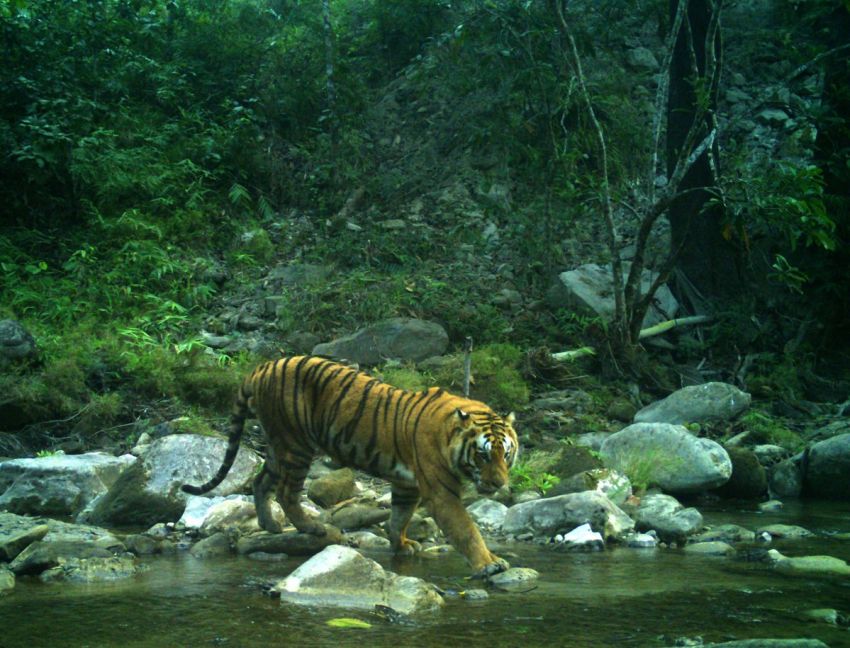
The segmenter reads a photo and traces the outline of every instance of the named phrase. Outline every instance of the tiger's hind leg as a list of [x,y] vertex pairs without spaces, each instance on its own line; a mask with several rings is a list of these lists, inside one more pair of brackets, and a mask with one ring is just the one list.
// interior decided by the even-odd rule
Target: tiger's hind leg
[[392,499],[391,516],[388,526],[388,530],[393,549],[398,554],[411,555],[421,550],[420,544],[406,536],[407,527],[420,501],[420,493],[416,487],[409,487],[392,484]]
[[[338,543],[343,541],[343,537],[340,531],[333,526],[323,524],[305,511],[301,504],[301,495],[306,477],[309,472],[311,457],[300,455],[290,452],[284,452],[281,459],[277,462],[281,477],[275,481],[275,497],[283,509],[287,519],[300,532],[318,536],[327,536],[331,542]],[[272,493],[263,491],[262,495],[268,499]],[[259,499],[255,488],[255,500]],[[263,482],[264,489],[267,482]]]
[[260,528],[271,533],[281,533],[283,529],[282,525],[274,518],[271,508],[271,500],[280,477],[274,474],[269,467],[267,461],[263,466],[260,472],[255,478],[253,484],[255,506]]

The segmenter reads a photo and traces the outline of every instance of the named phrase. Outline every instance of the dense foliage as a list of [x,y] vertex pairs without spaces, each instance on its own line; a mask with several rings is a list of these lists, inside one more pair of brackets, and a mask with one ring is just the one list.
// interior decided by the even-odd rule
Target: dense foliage
[[[600,240],[598,165],[591,132],[564,55],[550,3],[479,0],[338,0],[331,3],[333,52],[327,52],[320,3],[286,0],[11,0],[0,5],[3,58],[0,75],[1,316],[21,319],[39,340],[42,365],[4,369],[4,389],[28,405],[5,423],[8,430],[37,420],[60,419],[84,434],[140,416],[152,399],[175,398],[162,408],[219,406],[248,357],[211,352],[199,340],[211,308],[226,296],[247,297],[270,265],[294,260],[332,265],[337,271],[329,280],[283,292],[277,326],[281,339],[298,327],[324,337],[388,315],[413,314],[442,321],[455,344],[471,333],[478,343],[512,343],[523,348],[566,345],[600,333],[597,325],[541,305],[553,274],[582,259],[608,260]],[[790,339],[810,353],[825,350],[847,334],[848,146],[847,50],[822,59],[828,84],[818,113],[806,116],[818,132],[815,158],[790,158],[781,165],[752,165],[731,141],[725,158],[727,237],[739,244],[758,289],[729,311],[714,340],[734,339],[780,356]],[[611,151],[613,197],[627,205],[639,200],[651,144],[646,125],[652,119],[651,76],[614,63],[627,40],[653,26],[662,35],[668,26],[667,2],[579,3],[572,9],[578,46],[589,61],[587,76]],[[836,25],[848,22],[842,2],[782,3],[786,54],[800,66],[845,43]],[[494,303],[490,297],[506,285],[519,289],[536,307],[517,312]],[[380,222],[407,215],[422,227],[382,228]],[[331,57],[336,103],[328,104],[326,66]],[[623,208],[623,237],[630,238],[634,225]],[[344,207],[354,194],[366,196],[351,212]],[[748,330],[755,316],[763,323],[756,333]]]

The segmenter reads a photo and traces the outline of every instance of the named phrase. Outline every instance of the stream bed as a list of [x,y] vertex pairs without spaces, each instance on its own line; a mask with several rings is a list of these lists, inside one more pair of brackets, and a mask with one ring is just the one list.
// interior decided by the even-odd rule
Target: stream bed
[[[198,560],[185,553],[167,557],[145,557],[149,570],[131,580],[112,584],[80,585],[65,583],[48,584],[22,577],[11,592],[0,599],[0,647],[213,646],[368,646],[372,647],[487,646],[673,646],[678,638],[702,638],[706,643],[749,638],[818,638],[832,648],[850,646],[849,628],[803,620],[800,613],[815,608],[836,608],[841,615],[850,615],[850,581],[786,577],[773,571],[764,563],[740,559],[747,549],[739,546],[739,559],[686,555],[680,550],[611,548],[598,553],[557,553],[550,547],[522,544],[494,548],[509,556],[513,566],[532,567],[541,573],[536,589],[523,593],[492,592],[488,601],[449,599],[444,609],[432,615],[392,622],[361,611],[304,608],[267,597],[261,584],[287,576],[304,558],[268,563],[240,557]],[[850,533],[850,506],[846,503],[793,502],[780,512],[762,514],[726,503],[701,508],[707,524],[736,523],[751,529],[770,523],[798,524],[818,534],[813,538],[770,544],[788,556],[827,554],[850,561],[850,540],[837,535]],[[450,591],[481,586],[464,578],[469,568],[457,554],[398,560],[388,553],[363,552],[393,571],[425,578]],[[370,628],[335,628],[326,623],[336,617],[350,617],[369,622]]]

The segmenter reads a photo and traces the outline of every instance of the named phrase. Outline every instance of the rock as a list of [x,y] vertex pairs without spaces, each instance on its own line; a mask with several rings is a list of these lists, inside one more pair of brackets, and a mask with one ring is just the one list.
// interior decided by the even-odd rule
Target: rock
[[787,458],[791,454],[788,450],[782,446],[770,444],[760,444],[753,447],[752,450],[756,455],[760,463],[764,466],[772,466]]
[[63,581],[79,583],[91,583],[112,582],[129,578],[139,573],[140,569],[133,556],[125,554],[118,556],[81,558],[73,558],[61,561],[58,565],[42,572],[39,577],[43,582],[52,582]]
[[635,423],[660,423],[681,424],[708,421],[721,421],[730,420],[748,408],[751,402],[751,395],[730,384],[718,382],[712,382],[685,387],[674,392],[662,400],[654,402],[638,411],[634,418]]
[[803,472],[802,468],[803,458],[803,454],[801,453],[791,458],[783,461],[771,467],[768,473],[768,478],[769,492],[772,497],[794,499],[799,498],[802,493],[803,487]]
[[636,423],[608,437],[603,444],[600,453],[606,466],[629,475],[634,482],[637,474],[647,486],[654,485],[669,493],[680,494],[694,493],[720,486],[728,480],[732,471],[732,464],[726,451],[716,442],[695,436],[682,426],[663,423]]
[[539,578],[539,572],[530,568],[511,568],[503,572],[490,576],[488,580],[493,586],[504,591],[517,592],[524,592],[529,591],[537,587],[536,583]]
[[782,502],[778,500],[769,500],[769,501],[760,503],[758,507],[759,511],[764,512],[776,512],[781,510],[785,507]]
[[647,548],[656,548],[658,544],[657,536],[653,533],[636,533],[630,535],[626,540],[626,546],[633,548],[638,548],[642,549]]
[[317,285],[327,280],[332,272],[332,267],[306,263],[280,264],[271,269],[263,282],[274,292],[283,287],[305,287]]
[[390,540],[369,531],[356,531],[345,534],[347,539],[353,546],[363,549],[391,549],[391,544]]
[[773,569],[783,574],[791,576],[808,577],[845,578],[850,577],[850,568],[845,561],[831,556],[816,555],[818,556],[786,557],[773,548],[767,552],[772,563]]
[[579,473],[560,482],[549,491],[549,496],[586,491],[594,491],[606,495],[616,506],[621,506],[632,494],[631,481],[624,475],[614,470],[606,468],[598,468]]
[[724,524],[704,530],[690,538],[690,541],[695,543],[702,542],[721,542],[729,544],[734,543],[750,543],[755,541],[756,536],[755,532],[735,524]]
[[702,648],[830,648],[826,644],[816,639],[754,639],[740,640],[720,643],[698,644]]
[[461,597],[465,600],[470,601],[480,601],[489,599],[490,597],[489,593],[486,590],[478,588],[472,588],[464,591],[460,593]]
[[237,499],[227,499],[212,506],[209,510],[200,528],[201,536],[211,536],[221,531],[234,532],[238,535],[254,532],[260,530],[253,501],[242,498]]
[[627,423],[632,422],[637,410],[633,403],[624,398],[616,398],[607,406],[605,414],[607,418]]
[[641,531],[654,530],[664,542],[680,542],[689,536],[698,532],[702,527],[703,520],[701,514],[695,508],[685,508],[673,497],[662,494],[651,494],[643,497],[634,515],[636,529]]
[[[98,499],[82,519],[92,523],[120,526],[148,526],[158,522],[173,522],[181,517],[189,496],[179,490],[182,483],[202,484],[215,475],[224,457],[227,444],[226,439],[190,434],[177,434],[163,437],[152,442],[137,463],[125,470],[106,494]],[[211,491],[211,495],[225,495],[249,490],[255,473],[262,460],[256,453],[242,446],[228,475],[222,483]]]
[[644,47],[636,47],[627,51],[626,56],[626,62],[627,66],[637,71],[649,72],[650,73],[657,71],[659,67],[659,63],[653,52],[649,49]]
[[28,359],[32,359],[36,356],[37,350],[35,341],[31,334],[16,320],[4,319],[0,321],[0,364],[4,364],[8,361],[19,361]]
[[810,537],[815,534],[802,527],[794,525],[778,524],[774,524],[757,528],[757,534],[768,533],[773,539],[795,540]]
[[[546,300],[552,308],[565,308],[583,315],[600,317],[608,323],[613,319],[614,307],[611,267],[594,264],[587,264],[560,274],[556,283],[547,291]],[[655,293],[655,298],[643,321],[644,328],[668,319],[675,315],[679,305],[668,287],[664,285]],[[657,275],[649,270],[643,270],[639,289],[643,292],[647,291]],[[623,269],[625,275],[629,272],[630,264],[625,263]]]
[[374,505],[356,503],[345,506],[334,511],[331,517],[331,523],[341,530],[360,529],[379,524],[389,519],[391,514],[390,509],[380,508]]
[[41,540],[45,537],[49,530],[48,524],[38,524],[34,526],[14,531],[8,535],[3,534],[0,528],[0,561],[10,562],[28,546],[33,543]]
[[343,359],[363,365],[376,365],[390,358],[415,362],[443,354],[448,347],[448,334],[439,324],[411,318],[391,318],[359,330],[353,334],[327,343],[317,345],[313,350],[313,355],[322,355],[337,359]]
[[423,515],[416,513],[411,520],[407,530],[407,534],[408,538],[421,542],[430,541],[436,541],[442,537],[442,531],[432,517]]
[[776,108],[769,108],[761,111],[757,116],[757,120],[767,125],[779,128],[785,127],[788,123],[792,121],[788,114],[783,110]]
[[271,554],[278,554],[283,553],[294,556],[310,556],[333,544],[332,539],[327,536],[316,536],[291,530],[284,530],[284,533],[274,534],[263,531],[239,538],[236,544],[237,553],[241,555],[249,555],[253,553],[260,552]]
[[325,549],[304,563],[287,577],[272,586],[272,592],[280,594],[281,599],[303,605],[341,607],[372,610],[377,605],[384,605],[404,614],[434,611],[443,605],[443,601],[433,586],[418,578],[401,576],[385,570],[377,563],[363,556],[354,549],[335,545]]
[[226,532],[218,532],[197,542],[190,550],[190,554],[197,558],[204,558],[225,556],[230,554],[232,550],[230,538]]
[[690,543],[684,547],[685,553],[709,556],[729,556],[735,553],[734,548],[725,542],[717,541]]
[[159,553],[163,553],[162,541],[156,539],[144,534],[131,534],[122,539],[127,550],[137,556],[144,556],[153,555]]
[[809,451],[804,483],[804,492],[809,495],[831,499],[850,500],[850,438],[850,433],[844,433],[814,444]]
[[249,497],[241,494],[233,494],[225,497],[221,496],[211,497],[190,495],[187,499],[184,511],[177,523],[177,528],[194,529],[200,529],[205,523],[210,515],[221,504],[225,502],[241,502],[253,504],[253,497]]
[[10,563],[9,568],[17,575],[35,575],[64,563],[72,559],[103,558],[113,557],[114,553],[108,549],[77,541],[39,541],[31,544],[25,549]]
[[767,491],[768,486],[766,472],[755,453],[749,449],[738,447],[726,447],[727,452],[732,463],[732,473],[729,480],[717,490],[718,494],[726,498],[745,499],[760,499]]
[[837,610],[832,608],[820,608],[818,609],[811,609],[802,611],[799,615],[800,619],[821,623],[825,623],[831,625],[839,625],[839,615]]
[[486,498],[482,498],[467,507],[468,512],[479,527],[484,530],[497,531],[501,529],[508,511],[508,507],[500,502]]
[[603,550],[605,546],[604,540],[601,534],[592,530],[589,524],[584,524],[574,529],[563,536],[556,536],[557,549],[563,551],[596,551]]
[[591,491],[546,498],[514,505],[508,509],[502,529],[506,533],[518,535],[528,531],[540,536],[552,537],[557,533],[587,523],[606,538],[621,539],[634,529],[634,521],[605,496]]
[[355,492],[355,476],[353,470],[344,468],[326,474],[312,481],[308,489],[308,497],[321,506],[326,508],[345,500],[352,498]]
[[4,565],[0,565],[0,595],[14,588],[15,584],[15,574]]
[[26,515],[76,516],[95,498],[106,493],[119,477],[123,470],[135,462],[136,458],[130,455],[116,457],[102,453],[88,453],[79,455],[55,455],[46,457],[13,459],[0,462],[0,508],[15,513]]

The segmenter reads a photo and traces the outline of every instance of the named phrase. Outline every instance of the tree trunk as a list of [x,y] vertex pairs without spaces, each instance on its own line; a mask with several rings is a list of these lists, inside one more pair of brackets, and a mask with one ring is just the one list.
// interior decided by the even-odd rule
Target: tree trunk
[[[706,298],[730,296],[741,288],[739,256],[735,247],[723,237],[722,207],[708,204],[717,185],[717,147],[716,143],[694,162],[677,189],[686,192],[672,203],[669,213],[673,250],[681,249],[676,266]],[[703,128],[698,131],[698,140],[704,138],[714,126],[714,116],[717,100],[717,86],[712,81],[711,69],[714,63],[706,57],[721,57],[719,29],[713,43],[707,41],[713,11],[720,11],[713,0],[691,0],[682,28],[677,36],[671,68],[667,117],[667,144],[668,178],[686,142],[691,126],[698,117],[700,102],[707,102]],[[670,0],[670,16],[673,21],[680,0]]]

